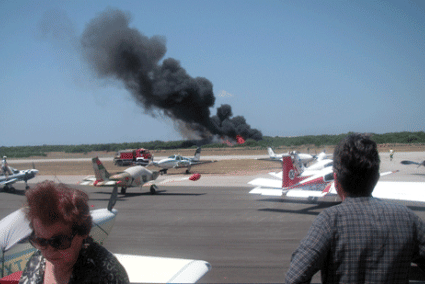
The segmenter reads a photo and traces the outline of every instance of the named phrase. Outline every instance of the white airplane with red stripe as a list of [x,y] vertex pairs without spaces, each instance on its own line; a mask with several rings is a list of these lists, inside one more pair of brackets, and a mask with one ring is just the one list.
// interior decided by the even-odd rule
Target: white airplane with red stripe
[[[333,177],[333,172],[332,167],[325,168],[321,174],[305,177],[300,176],[300,173],[294,165],[291,156],[284,154],[282,163],[283,167],[282,176],[282,180],[262,178],[257,178],[247,183],[256,187],[249,192],[252,194],[258,194],[268,196],[284,196],[288,198],[302,199],[315,202],[320,201],[341,201],[334,186]],[[425,202],[425,182],[393,182],[379,181],[372,192],[372,196],[376,198],[391,200],[419,202]],[[380,173],[383,176],[397,172],[398,171]]]

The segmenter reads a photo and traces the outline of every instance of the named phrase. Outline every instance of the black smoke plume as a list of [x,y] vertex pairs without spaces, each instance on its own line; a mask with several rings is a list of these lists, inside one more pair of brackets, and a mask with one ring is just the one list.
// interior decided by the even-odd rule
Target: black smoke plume
[[251,138],[257,140],[263,139],[261,132],[255,129],[251,129],[242,116],[232,117],[232,111],[230,105],[223,105],[217,109],[217,115],[211,117],[210,108],[214,106],[215,100],[212,83],[205,78],[199,77],[194,78],[188,75],[177,60],[169,58],[160,62],[166,53],[165,38],[159,36],[147,37],[135,29],[129,27],[130,16],[119,10],[109,9],[88,23],[81,37],[81,43],[83,56],[99,77],[116,79],[121,81],[147,113],[153,116],[158,114],[167,116],[178,122],[180,134],[189,138],[188,131],[203,139],[211,138],[215,135],[226,136],[234,139],[237,134],[247,139]]

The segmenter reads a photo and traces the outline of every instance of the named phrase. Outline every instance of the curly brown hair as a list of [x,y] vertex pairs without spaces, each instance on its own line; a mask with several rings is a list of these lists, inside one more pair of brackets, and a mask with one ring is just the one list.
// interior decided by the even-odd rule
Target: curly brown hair
[[52,181],[45,181],[37,184],[35,187],[28,190],[25,195],[27,199],[26,210],[26,216],[30,223],[32,229],[32,221],[37,217],[44,225],[50,225],[57,222],[62,222],[71,225],[73,230],[74,230],[80,235],[88,235],[92,226],[92,219],[89,208],[88,201],[88,195],[83,191],[69,187],[61,183],[57,184]]

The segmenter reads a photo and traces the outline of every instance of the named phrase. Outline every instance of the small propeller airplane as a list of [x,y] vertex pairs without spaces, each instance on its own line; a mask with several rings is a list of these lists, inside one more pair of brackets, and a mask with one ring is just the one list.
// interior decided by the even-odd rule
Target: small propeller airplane
[[[326,174],[332,171],[333,161],[334,160],[326,158],[325,152],[321,152],[320,154],[315,157],[317,161],[313,164],[307,167],[306,168],[299,158],[297,153],[292,153],[291,155],[294,162],[294,166],[298,167],[299,177],[307,177],[320,174]],[[273,172],[269,173],[270,175],[280,179],[282,179],[282,171],[278,172]]]
[[8,167],[10,171],[13,174],[6,175],[2,174],[1,176],[0,174],[0,185],[3,186],[3,190],[6,191],[14,191],[14,187],[11,185],[19,181],[24,181],[26,186],[25,188],[28,189],[29,187],[27,181],[33,178],[34,178],[39,171],[35,168],[33,164],[33,169],[22,170],[18,170],[9,166]]
[[[288,198],[303,199],[311,202],[328,201],[336,202],[341,200],[336,191],[333,180],[334,179],[332,167],[325,168],[322,173],[308,177],[301,177],[299,171],[294,165],[291,155],[283,155],[283,163],[282,180],[261,178],[255,179],[247,183],[256,186],[256,187],[249,192],[252,194],[257,194],[269,196],[281,196],[285,195]],[[391,200],[417,202],[425,202],[425,195],[423,194],[425,187],[425,183],[421,182],[395,182],[379,181],[372,192],[372,196],[376,198]],[[398,171],[382,172],[381,177]]]
[[288,151],[287,153],[275,154],[272,148],[268,146],[267,150],[269,155],[269,158],[259,158],[258,160],[274,161],[281,162],[282,162],[282,156],[285,155],[291,155],[296,153],[298,156],[299,161],[305,166],[310,162],[314,160],[315,158],[315,156],[308,154],[302,153],[290,152]]
[[187,168],[186,173],[190,173],[190,170],[193,165],[197,165],[201,164],[210,163],[214,161],[201,161],[200,158],[201,149],[199,146],[196,150],[193,158],[190,158],[184,157],[180,155],[173,155],[161,160],[157,162],[153,161],[152,162],[151,164],[157,167],[161,168],[160,173],[162,174],[166,174],[168,169],[175,168]]
[[[90,176],[83,179],[79,184],[82,185],[86,185],[103,187],[104,186],[108,187],[116,185],[121,188],[121,194],[125,194],[128,187],[134,187],[138,186],[142,187],[146,183],[156,180],[159,175],[159,171],[151,171],[140,165],[130,167],[126,169],[122,172],[114,174],[113,175],[108,172],[98,157],[92,158],[92,163],[95,174],[95,176]],[[150,187],[151,194],[155,194],[157,189],[157,185],[153,184]]]

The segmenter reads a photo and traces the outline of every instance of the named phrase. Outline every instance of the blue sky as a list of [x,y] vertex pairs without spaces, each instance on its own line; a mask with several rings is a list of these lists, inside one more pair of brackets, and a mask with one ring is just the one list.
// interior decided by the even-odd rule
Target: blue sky
[[[383,133],[405,131],[423,131],[425,118],[425,1],[259,1],[157,1],[20,1],[2,0],[0,4],[0,96],[1,100],[0,123],[0,146],[116,143],[161,140],[183,140],[170,118],[146,114],[120,82],[98,79],[84,62],[75,47],[87,23],[108,8],[115,8],[131,14],[130,27],[149,37],[160,35],[166,38],[167,51],[164,58],[176,58],[191,77],[206,77],[212,83],[216,101],[211,113],[222,104],[232,105],[233,115],[244,116],[248,124],[269,136],[290,136],[346,133],[350,131]],[[63,27],[74,37],[59,35],[55,38],[43,36],[39,23],[47,16],[58,20],[49,23],[59,30]]]

